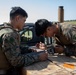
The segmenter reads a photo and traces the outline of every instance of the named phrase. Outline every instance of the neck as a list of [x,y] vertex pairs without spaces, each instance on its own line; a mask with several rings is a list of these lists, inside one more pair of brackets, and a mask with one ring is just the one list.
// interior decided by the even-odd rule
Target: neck
[[59,32],[59,27],[57,23],[55,26],[55,33],[58,34]]
[[10,21],[10,23],[14,30],[15,28],[15,30],[18,29],[16,24],[15,23],[15,22]]

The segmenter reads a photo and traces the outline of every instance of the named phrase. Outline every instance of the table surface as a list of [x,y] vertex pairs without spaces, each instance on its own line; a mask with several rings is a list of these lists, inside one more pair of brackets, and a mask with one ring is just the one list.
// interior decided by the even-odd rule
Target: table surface
[[[48,54],[48,60],[42,62],[38,62],[31,65],[27,67],[25,67],[27,72],[27,74],[32,75],[42,75],[40,74],[45,75],[76,75],[76,57],[68,57],[63,54],[59,54],[61,55],[57,54],[54,55]],[[31,47],[34,48],[39,51],[40,51],[42,50],[35,48],[37,47]]]

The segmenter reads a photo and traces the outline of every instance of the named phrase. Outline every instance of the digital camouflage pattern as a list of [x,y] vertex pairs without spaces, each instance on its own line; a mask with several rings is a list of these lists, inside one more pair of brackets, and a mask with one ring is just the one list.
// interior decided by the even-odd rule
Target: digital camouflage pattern
[[38,61],[39,61],[38,56],[39,58],[39,53],[35,52],[26,54],[21,54],[20,43],[20,36],[17,30],[14,30],[10,25],[6,25],[7,28],[8,26],[12,28],[12,30],[14,31],[3,34],[2,39],[3,43],[2,41],[2,48],[4,49],[2,49],[6,57],[12,66],[18,66],[16,67],[22,66],[26,66]]
[[64,25],[59,25],[59,34],[57,35],[55,35],[56,43],[61,45],[65,48],[65,52],[64,50],[65,54],[70,55],[75,55],[76,57],[76,25],[70,24],[62,24]]

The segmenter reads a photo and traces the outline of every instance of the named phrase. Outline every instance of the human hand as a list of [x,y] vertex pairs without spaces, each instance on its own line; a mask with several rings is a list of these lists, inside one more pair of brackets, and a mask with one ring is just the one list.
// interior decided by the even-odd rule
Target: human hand
[[55,48],[55,52],[60,54],[63,53],[64,49],[62,46],[58,45],[56,45]]
[[42,61],[47,60],[48,56],[48,53],[46,53],[42,52],[41,54],[40,52],[39,59],[40,60]]
[[38,48],[44,50],[46,49],[46,45],[44,43],[40,42],[41,43],[37,43],[36,46]]

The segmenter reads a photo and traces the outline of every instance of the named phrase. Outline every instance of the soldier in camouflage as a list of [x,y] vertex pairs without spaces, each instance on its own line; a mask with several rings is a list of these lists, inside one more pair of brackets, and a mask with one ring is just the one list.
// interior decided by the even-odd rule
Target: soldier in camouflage
[[63,53],[63,52],[68,56],[76,56],[76,25],[70,24],[63,24],[65,23],[61,24],[54,24],[45,19],[41,19],[37,20],[35,24],[35,28],[37,36],[43,36],[50,37],[54,37],[56,42],[56,44],[54,46],[54,52],[59,53]]
[[[4,26],[7,32],[8,31],[8,32],[3,34],[2,37],[2,42],[3,40],[2,44],[2,48],[4,49],[2,49],[7,59],[11,65],[16,67],[25,66],[29,65],[35,62],[42,61],[46,60],[48,56],[47,53],[42,52],[44,53],[40,53],[34,52],[25,54],[21,54],[20,43],[20,36],[18,32],[20,31],[18,30],[20,30],[24,27],[25,23],[26,20],[28,16],[25,10],[20,7],[13,7],[10,13],[10,23],[5,23]],[[11,29],[11,33],[10,31],[7,30]]]

